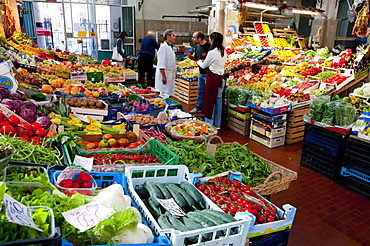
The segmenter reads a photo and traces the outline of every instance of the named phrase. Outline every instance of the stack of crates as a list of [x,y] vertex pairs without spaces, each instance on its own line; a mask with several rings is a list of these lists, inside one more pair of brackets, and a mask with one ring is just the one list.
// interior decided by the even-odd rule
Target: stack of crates
[[232,130],[242,135],[243,136],[245,136],[249,134],[250,126],[250,122],[251,118],[250,109],[249,107],[235,107],[229,106],[228,109],[228,127]]
[[300,165],[310,167],[324,174],[331,180],[337,180],[341,171],[344,154],[344,152],[348,138],[348,135],[343,135],[315,125],[306,124],[302,150],[301,159]]
[[285,139],[287,120],[287,114],[270,115],[266,113],[256,109],[252,109],[251,117],[250,138],[270,148],[281,146],[285,144]]
[[360,138],[356,136],[351,136],[348,140],[345,152],[342,170],[341,175],[339,181],[339,185],[344,188],[351,189],[355,190],[369,197],[370,197],[370,158],[369,154],[370,145],[370,141]]

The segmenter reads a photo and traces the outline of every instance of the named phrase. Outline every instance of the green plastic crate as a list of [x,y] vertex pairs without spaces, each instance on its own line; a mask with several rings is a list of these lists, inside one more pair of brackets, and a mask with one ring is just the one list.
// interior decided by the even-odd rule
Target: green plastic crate
[[[165,165],[178,165],[179,161],[179,157],[176,155],[170,150],[156,139],[151,139],[139,148],[134,150],[127,150],[121,149],[123,150],[107,151],[100,151],[88,152],[84,150],[80,149],[77,149],[77,154],[81,156],[87,156],[85,157],[91,156],[98,153],[98,154],[119,153],[131,153],[135,152],[142,153],[152,153],[155,157],[159,158],[159,161]],[[71,165],[73,164],[73,160],[70,155],[70,153],[66,145],[63,145],[64,149],[67,156],[68,164]],[[122,166],[124,165],[119,165]]]
[[104,78],[103,73],[101,72],[87,72],[87,80],[93,82],[102,82]]

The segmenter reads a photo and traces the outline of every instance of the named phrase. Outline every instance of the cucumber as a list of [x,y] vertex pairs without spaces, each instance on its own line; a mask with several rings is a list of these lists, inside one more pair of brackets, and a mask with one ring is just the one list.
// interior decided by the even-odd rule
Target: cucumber
[[161,228],[164,229],[172,229],[173,227],[168,220],[168,216],[165,214],[163,214],[159,216],[157,221]]
[[156,198],[163,199],[163,196],[160,190],[154,184],[152,181],[145,181],[144,184],[144,186],[148,191],[154,202],[156,206],[159,206],[159,204]]
[[201,204],[202,204],[203,200],[202,195],[201,196],[200,191],[191,184],[189,182],[183,181],[182,183],[181,181],[180,187],[188,193],[194,200],[195,201]]
[[170,192],[167,189],[163,183],[155,183],[155,184],[157,187],[162,193],[165,199],[169,199],[173,197],[171,196]]
[[158,217],[159,216],[155,216],[156,214],[156,213],[149,204],[148,200],[146,199],[142,199],[143,202],[149,211],[153,216],[156,220]]
[[216,226],[216,224],[210,220],[209,220],[202,214],[197,213],[193,212],[188,212],[187,214],[188,218],[202,225],[202,226],[207,228],[208,227]]
[[159,206],[156,206],[156,205],[153,198],[151,197],[148,198],[148,203],[151,208],[154,212],[154,214],[155,212],[154,217],[158,217],[162,214],[161,210]]
[[222,220],[226,223],[229,223],[237,221],[235,218],[228,214],[220,211],[209,209],[206,209],[202,210],[202,213],[210,214],[210,215],[218,218]]
[[[182,217],[183,223],[184,221],[185,226],[192,230],[202,229],[206,227],[203,226],[199,223],[195,222],[195,221],[190,219],[186,217]],[[212,236],[212,234],[210,233],[205,233],[207,234],[202,234],[202,235],[206,241],[207,241],[211,240]]]
[[167,186],[170,184],[165,184],[165,186],[168,190],[175,201],[181,208],[185,208],[187,204],[185,200],[181,194],[181,193],[174,189],[170,186]]
[[141,199],[146,199],[150,197],[150,195],[146,188],[145,187],[141,187],[135,190],[138,195]]
[[[191,229],[186,226],[178,219],[177,219],[174,217],[168,212],[165,212],[169,214],[168,217],[170,222],[173,226],[174,229],[179,230],[182,232],[190,231]],[[192,237],[187,237],[188,240],[193,243],[197,242],[197,236],[190,236]]]
[[217,225],[222,225],[226,223],[221,219],[208,213],[204,212],[204,210],[196,210],[195,212],[203,215],[207,218],[213,222]]
[[191,207],[195,206],[195,203],[191,196],[184,190],[180,188],[180,187],[175,184],[174,184],[169,183],[165,185],[168,187],[170,187],[170,188],[175,190],[181,194],[184,198],[189,207]]
[[34,93],[36,94],[31,94],[31,99],[35,100],[36,101],[44,101],[46,100],[46,96],[44,94],[40,93]]

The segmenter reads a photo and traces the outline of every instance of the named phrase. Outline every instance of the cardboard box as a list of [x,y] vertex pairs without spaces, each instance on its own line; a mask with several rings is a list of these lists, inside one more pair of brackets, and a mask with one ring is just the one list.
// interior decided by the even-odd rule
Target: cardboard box
[[285,136],[276,138],[269,138],[252,130],[250,132],[250,139],[252,139],[270,148],[273,148],[284,145],[285,143]]
[[251,126],[251,130],[252,130],[261,134],[269,138],[285,137],[286,131],[286,127],[276,128],[271,128],[263,126],[259,123],[253,120],[252,119]]

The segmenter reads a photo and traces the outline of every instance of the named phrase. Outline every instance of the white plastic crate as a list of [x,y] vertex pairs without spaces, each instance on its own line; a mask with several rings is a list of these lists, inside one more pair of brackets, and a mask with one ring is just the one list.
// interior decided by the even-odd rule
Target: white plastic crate
[[[154,166],[126,167],[125,172],[130,196],[137,205],[139,210],[148,222],[148,225],[154,232],[156,236],[165,234],[171,241],[173,246],[184,245],[185,239],[189,237],[197,237],[198,242],[190,245],[203,245],[207,246],[220,245],[237,245],[244,246],[246,241],[246,236],[249,230],[251,223],[251,218],[246,214],[241,214],[235,217],[238,221],[234,222],[202,229],[183,232],[172,229],[163,230],[146,207],[134,189],[140,188],[145,181],[150,181],[162,183],[175,183],[179,184],[183,181],[190,182],[189,172],[187,167],[183,165],[169,165],[167,166]],[[217,205],[205,198],[203,205],[209,209],[219,210]],[[209,241],[202,241],[202,235],[207,233],[212,233],[212,239]],[[220,238],[216,238],[218,231],[226,231],[225,236]],[[233,230],[238,232],[236,234],[232,234]]]

